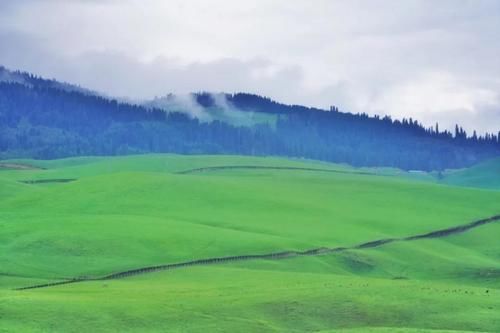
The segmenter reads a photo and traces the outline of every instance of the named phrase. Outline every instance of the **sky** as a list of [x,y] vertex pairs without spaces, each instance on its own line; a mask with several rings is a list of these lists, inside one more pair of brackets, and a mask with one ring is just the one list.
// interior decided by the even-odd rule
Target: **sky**
[[342,0],[255,0],[249,1],[215,0],[0,0],[0,64],[10,69],[26,70],[43,76],[73,83],[113,96],[142,100],[173,93],[204,91],[233,93],[241,91],[265,95],[281,102],[326,108],[333,104],[346,112],[389,115],[395,118],[413,118],[429,126],[439,121],[441,128],[452,128],[457,123],[469,130],[496,132],[500,130],[500,0]]

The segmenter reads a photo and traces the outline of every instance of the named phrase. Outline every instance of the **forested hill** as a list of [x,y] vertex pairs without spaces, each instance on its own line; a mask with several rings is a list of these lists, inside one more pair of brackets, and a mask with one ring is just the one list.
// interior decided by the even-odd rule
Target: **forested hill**
[[[300,106],[284,105],[263,97],[249,94],[213,94],[203,93],[191,95],[189,103],[179,102],[171,94],[167,103],[146,106],[127,104],[93,94],[88,90],[52,80],[45,80],[29,74],[9,71],[0,66],[0,158],[16,158],[25,157],[45,159],[83,155],[109,155],[160,152],[191,154],[227,154],[291,156],[347,163],[357,166],[389,166],[407,169],[434,170],[463,167],[500,155],[499,135],[469,136],[459,127],[452,133],[422,127],[414,120],[397,120],[338,112],[334,106],[328,111]],[[244,115],[252,115],[253,121],[244,126],[230,120],[236,113],[240,119]],[[205,110],[210,117],[202,117]]]

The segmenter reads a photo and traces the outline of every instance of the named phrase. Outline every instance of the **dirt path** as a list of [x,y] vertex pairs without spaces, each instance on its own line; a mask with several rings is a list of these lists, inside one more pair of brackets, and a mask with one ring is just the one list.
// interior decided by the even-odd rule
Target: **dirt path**
[[228,263],[237,261],[260,260],[277,260],[303,256],[314,256],[356,249],[366,249],[380,247],[390,243],[416,240],[441,238],[466,232],[472,229],[488,224],[500,221],[500,215],[496,215],[491,217],[471,222],[466,224],[416,235],[406,237],[382,239],[366,242],[349,247],[340,247],[332,248],[324,247],[311,249],[303,251],[290,251],[276,252],[264,254],[252,254],[236,256],[216,257],[163,265],[151,266],[113,273],[105,276],[93,278],[78,278],[55,282],[24,287],[14,289],[16,290],[22,290],[42,288],[86,281],[99,281],[123,278],[135,275],[148,273],[165,270],[178,269],[193,266]]
[[23,180],[19,181],[19,182],[27,184],[38,184],[57,183],[66,183],[75,181],[78,179],[72,178],[65,178],[63,179],[47,179],[27,180]]
[[346,174],[369,175],[381,175],[379,174],[362,171],[356,171],[338,170],[317,168],[299,167],[291,167],[269,166],[243,165],[236,165],[232,166],[220,166],[204,167],[186,170],[177,172],[177,174],[187,174],[207,172],[213,171],[224,170],[250,170],[254,169],[259,170],[294,170],[303,171],[324,172]]
[[0,163],[0,169],[15,170],[43,170],[43,168],[37,167],[32,165],[16,163]]

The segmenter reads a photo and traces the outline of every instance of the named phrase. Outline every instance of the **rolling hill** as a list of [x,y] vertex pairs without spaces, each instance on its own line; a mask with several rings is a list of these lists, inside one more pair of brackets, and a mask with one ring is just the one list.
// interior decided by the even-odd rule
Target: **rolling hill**
[[444,173],[444,176],[442,182],[449,184],[472,187],[480,187],[494,189],[500,188],[500,158],[493,159],[483,162],[468,168],[457,170],[450,170]]
[[[0,330],[31,332],[183,331],[196,332],[234,331],[261,332],[496,332],[500,330],[500,248],[497,240],[500,229],[500,191],[443,184],[432,175],[416,177],[411,173],[348,166],[309,160],[231,156],[190,156],[158,154],[114,157],[81,157],[49,161],[31,160],[4,160],[0,172]],[[305,255],[234,260],[202,261],[212,258],[253,255],[332,248],[340,250]],[[98,279],[114,273],[146,267],[194,261],[198,264],[116,278]],[[487,167],[495,175],[498,160],[459,173],[467,176]],[[70,280],[77,278],[77,283],[25,290],[15,289]],[[456,228],[488,217],[490,221],[467,229]],[[444,173],[444,181],[453,181],[455,173]],[[441,230],[459,230],[450,234]]]

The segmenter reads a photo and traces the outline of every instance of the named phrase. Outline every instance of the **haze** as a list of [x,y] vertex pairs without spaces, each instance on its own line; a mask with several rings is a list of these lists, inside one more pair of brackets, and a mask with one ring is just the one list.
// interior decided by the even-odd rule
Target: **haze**
[[416,118],[428,126],[440,121],[441,128],[452,128],[456,122],[468,130],[497,132],[500,128],[500,38],[500,2],[494,1],[318,1],[262,0],[255,1],[131,0],[115,1],[7,0],[0,3],[0,64],[12,69],[19,69],[81,85],[113,96],[146,99],[171,93],[185,93],[195,91],[233,92],[242,91],[261,94],[283,102],[326,108],[333,104],[345,111]]

